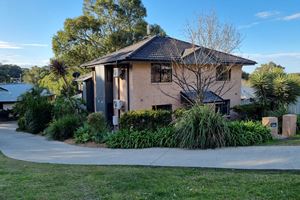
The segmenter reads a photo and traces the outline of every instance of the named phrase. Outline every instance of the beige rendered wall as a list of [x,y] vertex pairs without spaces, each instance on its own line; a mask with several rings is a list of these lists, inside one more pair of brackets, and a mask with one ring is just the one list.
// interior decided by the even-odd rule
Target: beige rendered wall
[[[152,109],[152,105],[173,104],[173,110],[181,106],[180,102],[180,98],[179,94],[181,90],[174,82],[170,83],[151,83],[151,62],[133,62],[130,71],[129,79],[130,83],[130,110]],[[237,66],[231,67],[231,81],[228,81],[225,85],[221,82],[219,82],[212,88],[209,90],[213,91],[223,85],[224,87],[223,92],[228,91],[224,94],[220,93],[220,96],[225,99],[230,99],[230,103],[231,107],[235,106],[240,104],[241,99],[240,98],[241,82],[242,66]],[[215,74],[215,69],[212,68],[212,74]],[[122,91],[126,93],[126,89]]]

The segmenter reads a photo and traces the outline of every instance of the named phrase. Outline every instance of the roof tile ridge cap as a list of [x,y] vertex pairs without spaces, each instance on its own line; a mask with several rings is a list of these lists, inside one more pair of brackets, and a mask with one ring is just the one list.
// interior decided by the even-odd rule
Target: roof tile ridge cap
[[[126,58],[130,58],[132,56],[139,50],[144,47],[146,46],[144,45],[146,45],[155,38],[160,37],[156,35],[153,36],[148,39],[148,41],[147,41],[142,45],[128,54],[128,56],[126,56]],[[141,40],[140,42],[142,42]]]

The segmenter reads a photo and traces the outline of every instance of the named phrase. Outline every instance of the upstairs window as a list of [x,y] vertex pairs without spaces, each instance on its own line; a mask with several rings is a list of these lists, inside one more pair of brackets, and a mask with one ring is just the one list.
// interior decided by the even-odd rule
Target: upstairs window
[[220,66],[216,68],[216,80],[219,81],[230,81],[231,77],[231,69],[229,67],[225,66]]
[[168,64],[152,64],[151,67],[151,82],[154,83],[167,82],[171,82],[172,80],[172,67]]

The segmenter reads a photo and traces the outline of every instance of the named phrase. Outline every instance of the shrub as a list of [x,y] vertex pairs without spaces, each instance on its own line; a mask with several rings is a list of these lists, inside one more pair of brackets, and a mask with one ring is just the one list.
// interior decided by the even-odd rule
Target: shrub
[[145,130],[143,131],[131,131],[127,129],[124,129],[116,132],[111,135],[107,138],[106,144],[111,148],[139,148],[160,147],[176,147],[177,145],[174,135],[174,128],[170,126],[168,127],[161,128],[156,131]]
[[250,145],[259,144],[272,140],[272,137],[269,129],[261,124],[260,122],[246,121],[235,121],[229,123],[230,137],[231,138],[227,140],[227,146],[248,146]]
[[93,140],[98,143],[103,142],[104,139],[108,131],[108,126],[105,118],[103,114],[103,113],[98,112],[96,113],[92,113],[88,115],[87,119],[87,123],[89,126],[94,139]]
[[194,105],[191,109],[184,112],[183,116],[177,120],[175,124],[176,134],[176,138],[178,139],[180,147],[193,149],[198,148],[204,149],[209,148],[214,148],[226,146],[225,145],[226,138],[229,138],[229,130],[227,125],[227,121],[219,113],[215,113],[213,109],[207,106]]
[[52,118],[52,105],[46,100],[40,100],[42,101],[38,101],[29,108],[28,109],[25,113],[24,115],[25,123],[25,130],[31,133],[37,134],[38,133],[42,132],[47,126],[51,120]]
[[93,136],[90,129],[89,125],[87,125],[86,123],[81,127],[80,127],[76,130],[74,134],[74,138],[76,143],[85,143],[93,140]]
[[163,127],[169,124],[172,120],[172,112],[164,110],[143,110],[141,111],[131,111],[124,113],[121,117],[120,121],[120,125],[121,129],[136,130],[155,130],[158,128]]
[[17,122],[18,126],[17,130],[26,130],[25,118],[24,117],[20,117]]
[[176,120],[177,119],[183,116],[184,112],[188,109],[183,108],[179,108],[177,109],[173,112],[173,115]]
[[235,106],[232,108],[234,112],[238,113],[240,118],[243,120],[261,120],[263,116],[263,112],[264,110],[262,106],[262,105],[255,103],[252,104],[240,105]]
[[83,105],[79,100],[75,99],[69,99],[65,97],[61,96],[57,98],[56,98],[53,104],[53,114],[55,119],[57,119],[65,115],[77,114],[82,117],[84,117],[87,115],[87,111],[81,106]]
[[14,108],[14,113],[18,115],[19,117],[18,124],[20,124],[19,128],[20,130],[24,130],[35,134],[40,132],[44,130],[45,129],[52,118],[52,110],[53,108],[51,104],[48,100],[47,97],[42,96],[43,89],[39,88],[33,88],[32,90],[26,93],[19,98],[20,101],[16,103],[15,107]]
[[78,116],[72,115],[66,115],[54,121],[50,124],[50,126],[45,130],[45,134],[49,136],[51,138],[55,140],[64,140],[73,137],[75,130],[81,125],[81,121],[79,117],[78,119]]

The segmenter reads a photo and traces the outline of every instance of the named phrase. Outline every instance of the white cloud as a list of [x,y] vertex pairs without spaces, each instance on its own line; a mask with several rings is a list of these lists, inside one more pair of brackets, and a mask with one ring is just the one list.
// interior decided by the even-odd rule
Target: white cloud
[[280,12],[278,11],[262,11],[264,12],[259,12],[255,14],[256,17],[264,19],[272,17],[280,14]]
[[294,14],[286,16],[282,18],[283,20],[288,21],[293,20],[300,19],[300,13],[294,13]]
[[33,43],[28,43],[26,44],[21,44],[22,46],[26,46],[39,47],[48,47],[48,45],[47,44]]
[[0,49],[21,49],[23,48],[19,46],[8,42],[2,41],[0,41]]
[[257,25],[261,23],[262,22],[255,22],[248,24],[239,26],[238,29],[245,29],[250,28]]
[[48,45],[47,44],[37,43],[23,43],[17,44],[19,43],[13,43],[4,41],[0,41],[0,49],[22,49],[26,46],[33,47],[48,47]]

